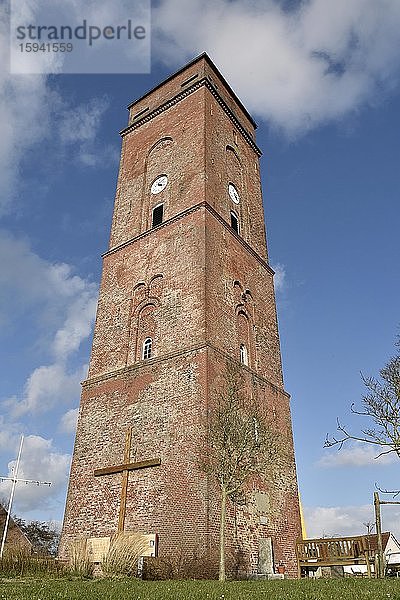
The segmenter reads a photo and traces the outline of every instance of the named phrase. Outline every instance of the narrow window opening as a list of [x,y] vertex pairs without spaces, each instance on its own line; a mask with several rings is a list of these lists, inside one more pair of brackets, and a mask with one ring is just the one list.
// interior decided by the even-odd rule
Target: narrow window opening
[[231,212],[231,226],[238,234],[239,232],[239,224],[237,216],[234,212]]
[[150,338],[146,338],[143,344],[142,359],[145,360],[151,358],[152,354],[152,339]]
[[153,209],[152,218],[152,226],[153,228],[159,225],[163,222],[163,204],[161,204]]
[[240,347],[240,362],[245,365],[248,366],[248,354],[246,346],[243,344],[241,344]]

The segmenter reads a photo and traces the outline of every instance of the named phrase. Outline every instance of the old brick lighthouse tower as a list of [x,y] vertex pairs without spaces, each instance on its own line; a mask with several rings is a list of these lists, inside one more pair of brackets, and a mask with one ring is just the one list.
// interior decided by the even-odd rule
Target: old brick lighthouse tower
[[199,451],[206,428],[207,405],[228,359],[235,363],[261,399],[285,440],[287,455],[273,490],[262,477],[253,482],[245,504],[228,507],[227,549],[240,550],[243,568],[249,573],[271,572],[274,562],[283,561],[289,574],[296,576],[295,541],[300,535],[300,520],[288,393],[284,392],[273,283],[273,272],[268,263],[259,167],[260,152],[255,141],[255,122],[205,53],[129,106],[129,124],[122,132],[122,151],[109,248],[105,254],[89,373],[83,386],[61,544],[61,555],[66,553],[69,541],[81,537],[103,539],[119,530],[156,534],[159,556],[170,556],[178,552],[213,555],[218,545],[219,494],[215,484],[199,467]]

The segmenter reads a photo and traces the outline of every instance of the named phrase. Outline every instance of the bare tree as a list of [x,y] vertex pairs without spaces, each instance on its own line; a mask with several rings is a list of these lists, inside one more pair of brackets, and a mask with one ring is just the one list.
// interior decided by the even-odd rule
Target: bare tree
[[38,521],[27,521],[13,516],[14,521],[32,544],[33,551],[40,555],[45,555],[56,556],[57,554],[60,536],[60,530],[56,523],[50,521],[46,522]]
[[224,581],[226,577],[225,562],[225,538],[227,501],[236,501],[243,496],[246,484],[254,476],[263,474],[268,466],[271,473],[273,464],[278,452],[278,436],[269,429],[264,408],[255,397],[247,397],[244,391],[244,383],[238,368],[231,364],[227,363],[223,389],[216,392],[213,405],[210,409],[207,451],[202,466],[205,471],[215,479],[219,486],[221,504],[220,517],[219,580]]
[[[351,413],[369,418],[372,423],[370,427],[363,429],[360,434],[352,434],[338,419],[337,424],[338,435],[330,437],[327,434],[324,447],[330,447],[338,445],[340,449],[347,440],[360,441],[377,447],[377,457],[395,452],[400,459],[400,353],[396,354],[380,372],[380,380],[373,377],[366,377],[362,375],[362,379],[367,389],[367,393],[362,398],[360,409],[356,409],[354,402],[351,406]],[[395,345],[400,346],[400,341]]]
[[375,527],[375,523],[374,523],[371,521],[366,521],[368,522],[363,522],[362,524],[367,530],[367,534],[368,536],[372,534],[373,530]]
[[[15,515],[12,516],[13,523],[18,527],[31,543],[34,552],[40,555],[45,555],[56,556],[57,553],[60,535],[60,529],[56,522],[50,521],[46,522],[38,521],[27,521]],[[7,510],[8,503],[4,497],[0,495],[0,506],[5,510]]]

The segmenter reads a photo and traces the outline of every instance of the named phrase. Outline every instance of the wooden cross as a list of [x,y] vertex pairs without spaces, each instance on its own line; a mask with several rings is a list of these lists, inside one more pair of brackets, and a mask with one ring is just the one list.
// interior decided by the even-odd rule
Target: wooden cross
[[118,527],[118,531],[123,533],[126,513],[126,503],[127,497],[128,477],[130,471],[154,466],[158,466],[162,463],[160,458],[144,460],[137,462],[130,462],[131,458],[131,450],[132,428],[129,428],[126,433],[124,455],[124,463],[119,465],[102,468],[94,470],[94,477],[119,473],[123,473],[122,482]]

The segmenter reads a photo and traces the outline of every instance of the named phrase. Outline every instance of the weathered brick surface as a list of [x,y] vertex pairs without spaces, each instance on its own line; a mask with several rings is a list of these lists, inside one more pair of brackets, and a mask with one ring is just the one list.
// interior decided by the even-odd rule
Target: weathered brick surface
[[[172,107],[123,137],[120,172],[118,180],[114,214],[110,242],[110,248],[114,247],[148,230],[151,226],[151,211],[160,202],[164,202],[164,220],[167,220],[204,199],[204,105],[206,91],[203,87]],[[150,190],[151,184],[157,176],[166,173],[170,182],[163,194],[151,195]]]
[[[151,302],[156,303],[154,308],[156,325],[152,333],[156,355],[161,356],[204,340],[205,322],[205,294],[204,279],[205,245],[204,208],[191,213],[172,223],[164,225],[105,257],[89,374],[89,378],[135,363],[139,357],[138,349],[144,337],[135,335],[142,307]],[[158,278],[157,289],[150,285],[156,275],[163,275]]]
[[250,136],[254,138],[254,130],[255,124],[245,108],[241,105],[240,100],[236,97],[214,65],[206,59],[199,58],[188,65],[163,82],[158,86],[130,105],[129,125],[134,124],[149,116],[151,112],[162,107],[204,80],[214,87],[219,96],[227,105],[234,115],[240,122]]
[[[244,571],[257,572],[259,538],[272,537],[275,561],[283,560],[292,576],[296,575],[294,541],[300,534],[299,509],[288,394],[284,393],[272,274],[268,266],[258,160],[251,119],[206,57],[202,57],[131,107],[130,127],[123,132],[123,145],[109,249],[105,256],[88,380],[83,387],[60,552],[66,554],[68,541],[77,536],[105,536],[116,531],[122,475],[92,476],[95,468],[122,463],[126,428],[133,427],[133,460],[160,457],[162,465],[129,473],[125,529],[159,534],[159,554],[164,555],[183,550],[216,553],[218,535],[219,503],[218,488],[198,467],[206,434],[207,409],[222,379],[227,358],[240,364],[240,343],[247,346],[249,364],[241,367],[248,391],[262,401],[273,427],[281,434],[287,453],[284,461],[270,467],[278,474],[272,485],[269,473],[250,482],[245,506],[229,506],[227,551],[241,551]],[[151,230],[151,210],[162,201],[164,205],[164,223]],[[169,184],[161,194],[150,194],[151,183],[161,174],[168,175]],[[149,336],[153,341],[153,358],[142,361],[143,341]],[[238,206],[228,197],[228,182],[234,183],[242,197]],[[230,210],[236,211],[240,225],[239,236],[230,226]],[[199,74],[186,86],[182,96],[182,83]],[[257,497],[265,498],[262,511],[257,501]],[[157,110],[170,101],[167,110]],[[141,117],[133,116],[150,107]]]

